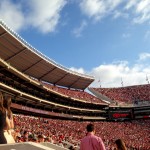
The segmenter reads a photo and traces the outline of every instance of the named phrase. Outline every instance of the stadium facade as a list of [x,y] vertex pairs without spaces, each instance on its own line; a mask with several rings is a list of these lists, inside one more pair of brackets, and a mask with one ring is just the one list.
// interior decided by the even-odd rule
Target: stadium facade
[[[34,48],[17,34],[8,27],[0,20],[0,91],[5,95],[10,95],[12,98],[12,109],[14,113],[19,113],[36,115],[40,116],[53,118],[73,120],[77,120],[82,121],[82,120],[97,121],[119,121],[150,118],[150,92],[147,93],[148,96],[147,103],[143,103],[143,105],[136,105],[123,103],[122,105],[119,103],[116,104],[117,100],[113,99],[109,96],[102,93],[93,88],[89,88],[92,93],[96,95],[96,97],[84,91],[94,80],[94,77],[87,75],[77,73],[66,68],[52,60]],[[150,89],[150,86],[147,87]]]

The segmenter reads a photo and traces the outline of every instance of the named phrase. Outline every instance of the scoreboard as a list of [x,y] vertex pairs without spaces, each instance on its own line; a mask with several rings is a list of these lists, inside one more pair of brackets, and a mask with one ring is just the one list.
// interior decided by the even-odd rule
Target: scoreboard
[[120,121],[118,120],[122,121],[125,120],[129,120],[133,119],[133,113],[131,108],[129,109],[120,109],[122,108],[118,109],[112,110],[114,109],[109,110],[108,114],[109,112],[109,118],[107,119],[114,121]]
[[131,114],[130,116],[130,113],[124,112],[113,112],[112,114],[112,118],[116,118],[114,119],[121,118],[130,118]]
[[110,111],[109,116],[110,119],[118,119],[116,120],[123,119],[131,119],[131,112],[126,112],[118,111],[114,112],[116,111]]
[[139,119],[149,119],[150,117],[150,106],[145,106],[141,107],[143,106],[139,107],[125,108],[110,108],[108,111],[108,117],[107,119],[111,121],[111,120],[114,121],[122,121],[126,120]]

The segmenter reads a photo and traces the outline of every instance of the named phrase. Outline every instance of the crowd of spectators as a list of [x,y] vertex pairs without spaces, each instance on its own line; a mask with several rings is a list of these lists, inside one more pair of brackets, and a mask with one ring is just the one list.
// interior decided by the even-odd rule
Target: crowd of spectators
[[[79,147],[80,143],[80,141],[86,134],[85,128],[86,126],[89,122],[68,121],[62,120],[57,120],[37,117],[20,115],[14,115],[15,133],[15,138],[16,142],[23,142],[28,141],[41,142],[46,141],[44,142],[49,142],[60,145],[61,146],[65,146],[65,143],[69,143],[75,146]],[[107,149],[108,150],[113,150],[114,148],[114,143],[116,139],[123,139],[129,149],[144,150],[149,150],[150,148],[150,120],[135,120],[137,121],[127,122],[94,122],[95,127],[96,131],[96,135],[101,137]]]
[[33,80],[39,83],[45,87],[51,90],[51,91],[55,91],[54,92],[59,94],[65,96],[78,100],[86,102],[95,103],[100,103],[100,104],[102,103],[105,104],[103,103],[107,104],[105,102],[89,93],[82,90],[76,89],[71,89],[64,87],[58,87],[60,86],[50,84],[46,82],[38,81],[38,80],[34,78],[30,78]]
[[43,85],[52,90],[58,93],[69,97],[72,98],[80,100],[85,101],[92,103],[106,103],[104,102],[98,98],[84,91],[75,89],[71,89],[60,87],[45,83],[43,83]]
[[139,102],[146,101],[150,102],[150,84],[146,84],[146,85],[129,86],[127,87],[111,88],[91,88],[94,90],[100,93],[101,94],[106,96],[112,100],[119,102],[132,103],[132,104],[135,103],[135,104]]

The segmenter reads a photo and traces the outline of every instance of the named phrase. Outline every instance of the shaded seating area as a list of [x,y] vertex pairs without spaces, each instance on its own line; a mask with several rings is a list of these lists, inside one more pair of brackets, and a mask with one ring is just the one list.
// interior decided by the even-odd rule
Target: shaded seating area
[[48,88],[60,94],[76,99],[83,101],[86,101],[92,103],[103,103],[104,105],[104,102],[98,98],[84,91],[75,89],[70,89],[56,86],[49,84],[44,83],[42,82],[43,85]]

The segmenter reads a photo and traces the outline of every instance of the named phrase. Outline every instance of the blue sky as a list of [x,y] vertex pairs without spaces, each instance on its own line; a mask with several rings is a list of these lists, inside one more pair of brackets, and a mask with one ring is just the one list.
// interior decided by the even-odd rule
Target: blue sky
[[66,67],[78,72],[95,76],[95,82],[90,86],[98,86],[101,84],[102,87],[116,87],[121,86],[121,79],[123,82],[124,86],[139,84],[144,84],[148,83],[146,79],[150,80],[150,0],[41,0],[0,0],[0,18],[10,27],[34,47],[47,56],[58,63]]

